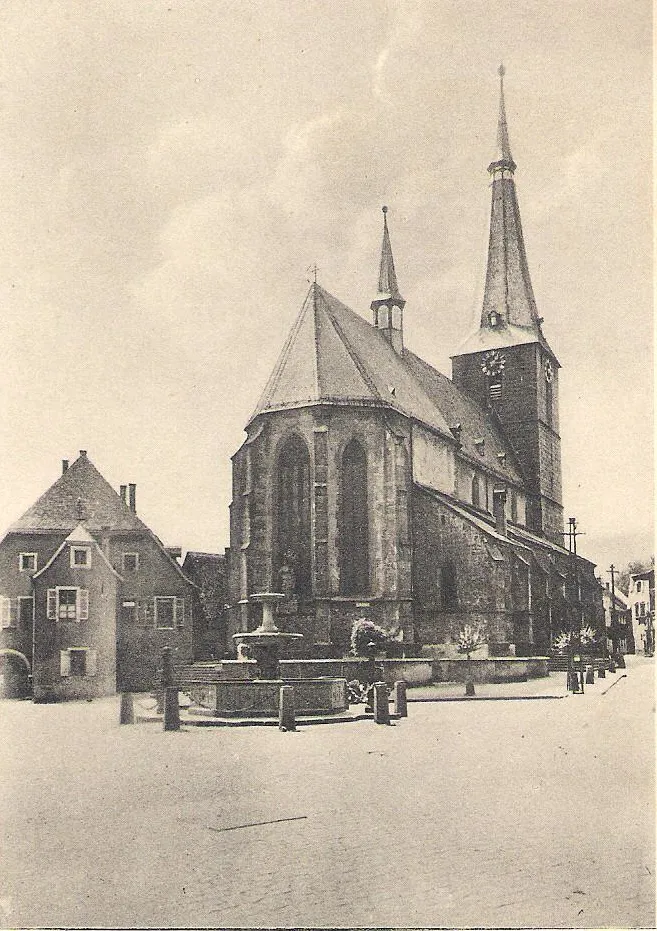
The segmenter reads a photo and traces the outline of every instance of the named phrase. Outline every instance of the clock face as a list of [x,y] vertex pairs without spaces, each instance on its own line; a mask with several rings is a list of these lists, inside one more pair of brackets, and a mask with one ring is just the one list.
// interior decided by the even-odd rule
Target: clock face
[[554,374],[553,369],[551,362],[548,359],[545,364],[545,378],[547,382],[552,382]]
[[482,361],[481,366],[482,372],[488,376],[498,376],[503,373],[505,366],[505,359],[502,353],[496,350],[493,350],[486,353]]

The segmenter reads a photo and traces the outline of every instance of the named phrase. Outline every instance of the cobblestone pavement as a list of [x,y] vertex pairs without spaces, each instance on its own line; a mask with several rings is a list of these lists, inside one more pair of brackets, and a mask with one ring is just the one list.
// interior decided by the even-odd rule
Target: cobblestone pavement
[[412,703],[408,718],[384,728],[369,721],[309,727],[285,735],[274,728],[192,728],[165,734],[158,724],[118,727],[118,699],[47,706],[7,701],[0,704],[3,744],[2,842],[0,903],[3,927],[300,927],[654,927],[654,799],[653,666],[636,657],[628,662],[627,677],[609,676],[584,693],[558,701]]

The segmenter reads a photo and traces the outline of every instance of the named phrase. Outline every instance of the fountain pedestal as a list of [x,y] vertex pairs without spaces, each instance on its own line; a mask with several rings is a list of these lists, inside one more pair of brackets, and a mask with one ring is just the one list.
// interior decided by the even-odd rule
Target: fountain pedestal
[[276,626],[273,615],[273,606],[286,598],[285,594],[280,593],[267,592],[252,594],[249,601],[262,604],[262,621],[259,627],[253,631],[236,633],[232,637],[238,645],[243,644],[248,646],[251,657],[256,661],[258,670],[257,679],[262,680],[276,680],[280,679],[279,661],[282,647],[292,641],[302,639],[304,635],[297,633],[288,633],[280,631]]

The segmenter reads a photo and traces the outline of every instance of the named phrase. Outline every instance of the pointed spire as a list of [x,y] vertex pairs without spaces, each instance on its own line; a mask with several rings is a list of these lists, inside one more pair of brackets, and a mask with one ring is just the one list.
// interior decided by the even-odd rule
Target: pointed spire
[[497,167],[506,167],[513,171],[516,167],[511,154],[505,106],[504,89],[504,76],[506,72],[503,64],[499,65],[498,74],[500,78],[500,92],[499,109],[497,133],[497,148],[495,161],[489,166],[489,171]]
[[403,353],[403,310],[406,303],[399,291],[395,269],[387,221],[388,206],[383,206],[384,226],[377,294],[371,305],[374,326],[381,331],[397,352]]
[[493,182],[487,271],[481,321],[481,327],[496,330],[506,325],[531,329],[539,340],[543,339],[532,287],[526,255],[515,186],[514,173],[516,166],[511,156],[505,108],[503,80],[505,72],[504,66],[500,65],[498,72],[500,79],[500,102],[497,135],[497,159],[488,166]]
[[395,269],[387,221],[387,217],[388,207],[383,205],[382,210],[384,218],[384,225],[382,246],[379,275],[377,299],[382,298],[392,298],[398,300],[403,300],[399,291]]

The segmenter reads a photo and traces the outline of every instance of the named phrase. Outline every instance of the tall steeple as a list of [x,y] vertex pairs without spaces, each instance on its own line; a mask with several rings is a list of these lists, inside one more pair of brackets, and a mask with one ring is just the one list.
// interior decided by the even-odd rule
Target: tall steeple
[[374,326],[381,330],[396,351],[401,354],[403,350],[403,311],[406,303],[399,291],[387,222],[388,206],[383,206],[384,225],[377,294],[371,305]]
[[487,269],[480,327],[493,329],[507,327],[512,329],[501,340],[512,344],[517,341],[512,328],[520,327],[525,330],[523,342],[532,334],[539,342],[543,339],[528,267],[515,185],[514,174],[516,166],[511,154],[504,96],[504,65],[499,65],[500,93],[496,156],[487,168],[492,180],[492,195]]
[[514,178],[516,166],[511,153],[504,95],[504,67],[500,66],[499,110],[495,158],[488,167],[492,191],[487,267],[482,310],[478,328],[466,339],[452,359],[453,382],[485,408],[489,408],[504,431],[523,472],[527,527],[557,542],[562,542],[563,519],[558,399],[559,363],[542,333],[542,319],[538,315],[526,255]]

